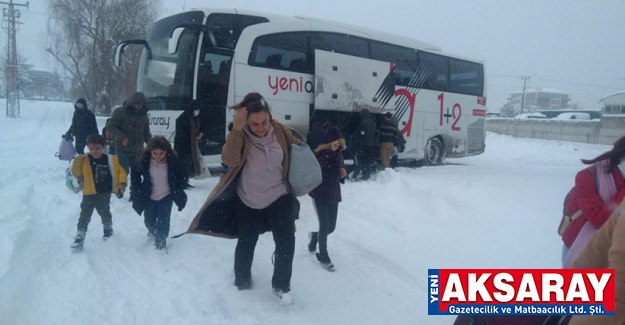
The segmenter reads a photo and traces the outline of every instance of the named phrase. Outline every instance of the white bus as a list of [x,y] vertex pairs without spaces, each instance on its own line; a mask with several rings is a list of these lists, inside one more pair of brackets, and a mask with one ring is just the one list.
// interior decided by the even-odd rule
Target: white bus
[[200,114],[205,139],[201,144],[201,152],[217,163],[233,113],[226,108],[240,101],[249,92],[260,92],[270,104],[274,118],[305,135],[313,122],[329,120],[337,124],[348,137],[356,131],[361,109],[368,108],[379,123],[386,112],[391,112],[407,142],[400,159],[423,159],[429,165],[441,164],[445,157],[461,157],[483,153],[485,148],[486,88],[483,62],[443,53],[438,47],[403,36],[307,17],[289,17],[239,10],[190,10],[155,21],[147,40],[130,40],[118,45],[116,60],[119,65],[124,47],[130,44],[142,44],[144,48],[139,69],[138,88],[147,98],[152,133],[170,137],[175,129],[175,119],[193,98],[207,103]]

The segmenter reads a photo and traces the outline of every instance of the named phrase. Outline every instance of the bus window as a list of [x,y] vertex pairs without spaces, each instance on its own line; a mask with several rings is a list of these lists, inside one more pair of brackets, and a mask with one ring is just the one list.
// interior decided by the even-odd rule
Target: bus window
[[197,98],[209,101],[211,105],[225,106],[227,102],[228,85],[229,81],[232,58],[232,53],[228,51],[211,49],[208,45],[209,41],[205,37],[201,57],[199,61],[198,76]]
[[187,29],[182,33],[179,43],[178,51],[174,54],[168,54],[168,43],[172,28],[180,23],[201,23],[203,16],[203,12],[189,12],[166,18],[155,23],[151,30],[147,40],[150,50],[144,50],[141,57],[137,87],[138,91],[143,92],[148,99],[148,105],[151,110],[166,109],[178,109],[186,107],[192,98],[193,91],[195,58],[198,40],[197,33]]
[[208,16],[207,25],[215,28],[214,31],[217,47],[228,49],[234,49],[243,29],[249,26],[270,21],[264,17],[251,16],[234,14],[229,14],[213,13]]
[[425,74],[425,79],[422,87],[428,89],[440,91],[448,91],[448,60],[446,57],[426,52],[421,51],[418,55],[420,63]]
[[325,51],[355,56],[359,57],[368,58],[368,41],[362,38],[344,34],[321,32],[312,32],[311,41],[312,48]]
[[250,65],[274,69],[313,74],[313,66],[312,57],[308,51],[307,40],[308,32],[294,32],[290,33],[283,33],[267,35],[259,37],[254,41],[248,61]]
[[478,96],[483,96],[483,69],[481,64],[452,58],[449,59],[450,67],[450,91],[463,94]]
[[207,20],[206,25],[213,27],[213,31],[216,42],[218,48],[234,49],[236,45],[237,38],[238,38],[235,34],[235,19],[236,15],[232,14],[210,14]]
[[416,50],[384,43],[372,41],[371,44],[371,59],[382,61],[395,63],[394,73],[395,75],[395,84],[398,86],[407,86],[411,85],[416,87],[420,86],[416,77],[411,84],[411,81],[418,68],[417,54]]

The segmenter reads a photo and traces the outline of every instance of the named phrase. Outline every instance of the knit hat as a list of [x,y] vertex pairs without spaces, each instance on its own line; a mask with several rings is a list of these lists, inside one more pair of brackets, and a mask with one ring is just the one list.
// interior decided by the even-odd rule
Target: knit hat
[[339,128],[335,127],[330,127],[324,130],[323,139],[323,143],[329,143],[343,138],[343,136]]

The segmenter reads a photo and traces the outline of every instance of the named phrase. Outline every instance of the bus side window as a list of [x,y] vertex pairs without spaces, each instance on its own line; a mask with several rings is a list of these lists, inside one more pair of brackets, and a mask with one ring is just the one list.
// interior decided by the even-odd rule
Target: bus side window
[[282,59],[282,54],[276,53],[278,54],[275,54],[268,56],[265,63],[266,67],[273,68],[281,69],[282,67],[282,63],[281,65]]
[[308,32],[289,32],[285,33],[281,33],[259,36],[254,42],[248,58],[248,64],[252,66],[306,73],[312,73],[313,62],[307,62],[313,56],[308,53]]
[[448,60],[446,57],[421,51],[419,53],[419,60],[423,66],[424,71],[426,75],[423,88],[440,91],[448,91],[448,71]]

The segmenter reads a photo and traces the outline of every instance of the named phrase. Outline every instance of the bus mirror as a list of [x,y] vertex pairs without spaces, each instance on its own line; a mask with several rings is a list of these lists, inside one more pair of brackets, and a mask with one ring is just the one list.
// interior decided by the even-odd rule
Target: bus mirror
[[124,49],[127,44],[125,43],[121,43],[117,45],[115,53],[114,62],[115,66],[119,68],[121,65],[121,58]]
[[171,54],[175,54],[177,51],[178,46],[181,36],[184,31],[185,27],[176,27],[172,32],[170,39],[169,37],[168,48],[168,53]]
[[135,39],[133,40],[129,40],[123,41],[117,45],[115,52],[114,63],[116,67],[120,67],[123,54],[126,47],[127,46],[132,44],[133,45],[142,45],[147,49],[148,53],[148,55],[152,55],[151,54],[150,48],[146,40],[140,39]]

